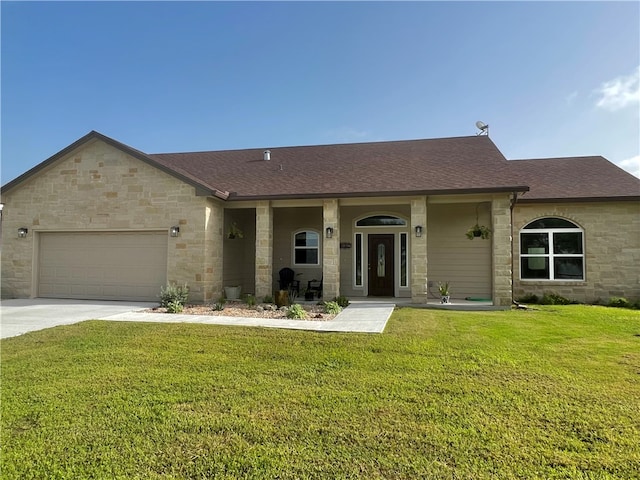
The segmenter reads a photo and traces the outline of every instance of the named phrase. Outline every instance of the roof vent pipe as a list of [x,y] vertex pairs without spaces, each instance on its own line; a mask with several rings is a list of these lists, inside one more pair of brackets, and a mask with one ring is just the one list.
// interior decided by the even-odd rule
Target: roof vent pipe
[[264,161],[269,161],[271,158],[271,151],[269,150],[265,150],[263,153],[263,157]]

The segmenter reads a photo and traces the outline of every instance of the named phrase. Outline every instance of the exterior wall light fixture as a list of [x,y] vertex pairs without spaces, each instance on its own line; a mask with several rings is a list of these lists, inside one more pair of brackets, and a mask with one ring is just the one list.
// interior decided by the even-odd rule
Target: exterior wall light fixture
[[325,230],[326,236],[326,238],[331,238],[333,237],[334,229],[331,227],[326,227],[326,232]]
[[178,237],[179,235],[180,230],[179,226],[172,226],[170,229],[170,236],[173,237]]
[[419,225],[415,227],[415,236],[417,237],[421,237],[422,235],[423,227],[420,225]]
[[18,236],[19,238],[23,238],[27,237],[28,232],[28,228],[24,227],[20,227],[22,228],[18,228]]

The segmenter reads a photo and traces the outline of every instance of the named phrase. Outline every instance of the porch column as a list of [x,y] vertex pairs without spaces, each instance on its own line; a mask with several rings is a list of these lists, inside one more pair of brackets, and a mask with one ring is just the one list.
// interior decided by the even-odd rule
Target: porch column
[[204,272],[202,275],[203,291],[203,300],[206,302],[211,302],[220,297],[223,290],[223,244],[224,209],[220,202],[209,199],[206,211],[205,226],[205,251]]
[[512,259],[511,236],[511,221],[510,196],[507,194],[503,195],[495,195],[492,201],[492,232],[493,286],[493,303],[497,306],[507,306],[511,305],[512,297]]
[[[339,205],[337,199],[323,200],[323,230],[321,234],[324,237],[323,242],[322,266],[323,270],[323,299],[330,299],[340,295],[340,268],[339,247],[340,241],[339,218]],[[326,234],[327,228],[333,228],[333,233],[332,238],[326,238]]]
[[258,201],[256,207],[256,237],[255,260],[255,296],[260,299],[268,295],[273,295],[272,275],[273,265],[273,210],[269,201]]
[[[427,238],[428,234],[427,223],[427,196],[411,198],[411,223],[410,227],[411,249],[411,292],[412,302],[418,304],[426,304],[428,287],[427,282]],[[422,233],[420,237],[416,236],[416,226],[422,226]]]

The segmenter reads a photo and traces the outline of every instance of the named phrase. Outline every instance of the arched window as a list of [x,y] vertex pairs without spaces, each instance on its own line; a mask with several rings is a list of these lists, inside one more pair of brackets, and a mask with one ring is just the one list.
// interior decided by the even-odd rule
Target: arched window
[[381,226],[406,226],[407,222],[403,219],[395,216],[389,215],[375,215],[367,217],[361,219],[356,222],[356,227]]
[[319,265],[319,233],[312,231],[301,231],[294,234],[294,249],[293,253],[295,265]]
[[584,280],[584,233],[581,228],[568,220],[552,217],[535,220],[524,227],[520,232],[520,279],[525,280],[542,280],[575,281]]

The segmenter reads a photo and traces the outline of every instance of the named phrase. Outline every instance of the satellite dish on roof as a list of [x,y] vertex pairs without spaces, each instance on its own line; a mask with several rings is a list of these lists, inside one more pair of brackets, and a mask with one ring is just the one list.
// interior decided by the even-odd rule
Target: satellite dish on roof
[[488,135],[488,133],[489,125],[488,125],[481,121],[478,121],[475,123],[476,127],[481,131],[476,135]]

